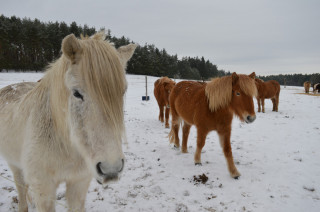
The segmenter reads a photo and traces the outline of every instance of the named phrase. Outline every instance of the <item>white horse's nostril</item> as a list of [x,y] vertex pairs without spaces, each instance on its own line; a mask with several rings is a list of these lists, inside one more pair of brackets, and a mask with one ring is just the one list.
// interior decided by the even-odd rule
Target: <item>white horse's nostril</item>
[[124,159],[121,159],[119,162],[113,165],[110,164],[106,162],[102,163],[102,162],[97,163],[96,168],[98,174],[101,175],[116,175],[122,171],[124,167]]
[[101,169],[101,162],[99,162],[96,166],[97,171],[99,175],[104,175],[104,174]]
[[122,165],[119,171],[119,173],[122,172],[122,171],[124,167],[124,159],[120,160],[122,161]]

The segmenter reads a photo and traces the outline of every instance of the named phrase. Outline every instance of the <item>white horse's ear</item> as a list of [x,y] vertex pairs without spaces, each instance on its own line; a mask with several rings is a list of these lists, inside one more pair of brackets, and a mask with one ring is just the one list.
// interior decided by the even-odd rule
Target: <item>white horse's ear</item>
[[63,39],[62,44],[62,51],[65,56],[74,64],[78,61],[82,52],[82,47],[81,49],[80,41],[73,35],[75,34],[70,34]]
[[254,73],[256,72],[252,72],[249,76],[250,78],[255,79],[256,74]]
[[135,50],[138,45],[136,44],[130,44],[128,45],[119,47],[117,50],[120,56],[121,63],[123,67],[126,67],[126,65],[129,60],[132,56]]

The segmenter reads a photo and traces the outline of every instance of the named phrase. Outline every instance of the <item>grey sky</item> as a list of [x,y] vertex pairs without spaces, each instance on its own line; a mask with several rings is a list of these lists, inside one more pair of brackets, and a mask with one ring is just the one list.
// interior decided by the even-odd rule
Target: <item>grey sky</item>
[[97,29],[104,27],[111,30],[112,34],[118,37],[123,35],[142,45],[146,43],[153,44],[160,49],[165,48],[169,54],[177,54],[180,58],[184,56],[203,56],[215,64],[221,69],[232,72],[247,73],[254,71],[259,75],[283,74],[292,73],[320,73],[320,0],[314,0],[183,0],[89,0],[0,0],[0,13],[8,17],[14,15],[21,18],[27,17],[32,19],[37,18],[41,21],[48,22],[63,21],[69,24],[73,21],[82,26],[86,24]]

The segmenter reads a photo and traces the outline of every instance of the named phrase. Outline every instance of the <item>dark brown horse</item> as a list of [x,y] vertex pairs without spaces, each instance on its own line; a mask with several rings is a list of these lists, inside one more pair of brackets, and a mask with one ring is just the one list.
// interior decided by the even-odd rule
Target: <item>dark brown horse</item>
[[165,127],[168,128],[169,128],[169,114],[170,110],[169,101],[169,96],[172,89],[175,85],[176,83],[167,77],[163,77],[159,79],[154,83],[154,95],[158,103],[159,109],[160,109],[159,116],[159,120],[162,122],[164,122],[164,106],[165,108]]
[[280,89],[280,85],[277,81],[273,80],[271,80],[264,82],[263,80],[255,78],[257,79],[255,79],[258,92],[258,96],[256,97],[258,104],[258,112],[261,112],[261,104],[262,106],[262,110],[263,114],[265,112],[264,101],[266,99],[271,99],[273,104],[273,110],[271,111],[275,111],[278,112],[279,99]]
[[176,147],[180,147],[180,143],[178,134],[181,121],[184,121],[183,129],[182,148],[183,153],[187,153],[187,145],[189,132],[192,125],[195,125],[197,129],[197,147],[194,158],[195,164],[201,164],[201,151],[205,144],[206,137],[209,132],[214,130],[218,133],[220,141],[227,163],[230,174],[233,178],[238,178],[240,174],[234,164],[230,142],[231,130],[231,126],[234,113],[243,121],[250,123],[254,121],[256,117],[254,107],[253,97],[257,94],[256,86],[254,81],[255,73],[249,75],[238,75],[234,72],[231,76],[227,76],[220,78],[216,78],[207,83],[201,83],[189,81],[183,81],[178,83],[173,89],[170,95],[170,103],[172,118],[172,124],[169,136],[170,140]]

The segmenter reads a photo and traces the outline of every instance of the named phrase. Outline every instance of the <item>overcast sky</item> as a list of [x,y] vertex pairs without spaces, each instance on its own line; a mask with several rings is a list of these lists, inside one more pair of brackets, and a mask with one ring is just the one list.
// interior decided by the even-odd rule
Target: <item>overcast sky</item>
[[247,73],[254,71],[259,75],[263,75],[295,73],[320,73],[320,0],[173,0],[50,0],[0,0],[0,14],[9,17],[13,15],[22,18],[27,17],[32,19],[36,18],[44,22],[52,21],[65,22],[69,24],[74,21],[81,26],[85,24],[98,30],[102,27],[111,30],[111,34],[119,37],[124,36],[142,45],[146,43],[153,44],[160,49],[165,48],[169,54],[177,54],[179,58],[186,56],[203,56],[208,60],[217,65],[219,69],[232,72]]

